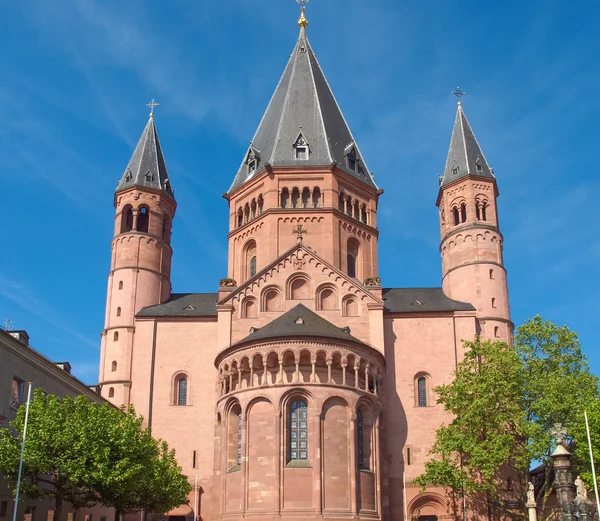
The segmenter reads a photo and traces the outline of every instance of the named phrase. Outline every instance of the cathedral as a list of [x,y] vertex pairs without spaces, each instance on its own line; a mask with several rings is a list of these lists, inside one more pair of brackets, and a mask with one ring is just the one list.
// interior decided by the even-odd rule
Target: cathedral
[[430,487],[423,491],[411,481],[422,472],[438,426],[450,419],[435,399],[433,387],[449,382],[463,354],[462,341],[475,338],[511,340],[513,332],[497,207],[498,184],[459,102],[445,165],[435,194],[440,226],[441,288],[389,288],[380,280],[378,266],[378,204],[383,191],[377,184],[331,90],[307,37],[307,20],[302,9],[299,37],[272,97],[225,196],[229,206],[227,277],[215,284],[215,293],[171,293],[172,227],[176,225],[175,179],[170,179],[152,113],[114,194],[115,220],[99,375],[102,396],[116,405],[133,404],[155,436],[167,440],[194,489],[188,503],[166,514],[174,520],[370,519],[434,521],[462,516],[443,489]]

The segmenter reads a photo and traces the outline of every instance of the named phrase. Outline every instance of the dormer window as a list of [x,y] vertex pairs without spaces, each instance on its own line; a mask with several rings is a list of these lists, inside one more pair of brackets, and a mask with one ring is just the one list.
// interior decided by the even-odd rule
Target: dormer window
[[481,160],[478,158],[476,162],[476,168],[477,172],[482,172],[483,170],[483,168]]
[[452,169],[452,175],[454,176],[458,175],[459,171],[459,167],[454,163]]
[[301,133],[297,139],[294,145],[294,151],[295,156],[294,156],[296,160],[309,160],[309,147],[307,142]]
[[145,176],[146,183],[147,182],[152,182],[153,180],[153,176],[149,171]]
[[252,147],[251,147],[246,160],[248,175],[250,176],[254,174],[257,170],[258,164],[260,157],[257,151]]
[[131,182],[132,178],[132,173],[128,170],[125,177],[125,181],[127,182]]

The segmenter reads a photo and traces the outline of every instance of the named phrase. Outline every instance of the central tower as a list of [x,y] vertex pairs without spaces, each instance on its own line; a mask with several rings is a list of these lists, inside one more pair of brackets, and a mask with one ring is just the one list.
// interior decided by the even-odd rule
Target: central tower
[[377,242],[377,211],[378,197],[382,192],[377,186],[328,84],[306,35],[307,22],[303,12],[299,21],[300,35],[277,87],[230,188],[224,196],[229,202],[230,212],[229,255],[228,276],[241,285],[293,246],[299,238],[323,258],[342,271],[361,281],[378,275]]

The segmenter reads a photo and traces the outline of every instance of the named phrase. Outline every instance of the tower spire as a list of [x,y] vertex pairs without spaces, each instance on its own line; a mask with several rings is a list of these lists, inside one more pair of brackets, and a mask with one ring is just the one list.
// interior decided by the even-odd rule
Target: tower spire
[[444,173],[440,180],[440,187],[470,175],[494,179],[494,175],[486,160],[481,148],[465,115],[460,98],[466,94],[458,88],[452,92],[459,99],[457,111]]
[[126,169],[117,186],[117,192],[134,187],[142,187],[151,188],[162,191],[174,199],[174,193],[170,181],[166,165],[155,124],[154,115],[154,108],[160,105],[153,100],[146,105],[151,109],[148,121]]

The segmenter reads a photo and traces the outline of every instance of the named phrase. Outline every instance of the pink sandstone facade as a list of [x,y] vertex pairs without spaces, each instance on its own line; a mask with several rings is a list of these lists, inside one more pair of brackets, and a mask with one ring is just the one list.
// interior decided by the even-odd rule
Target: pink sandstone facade
[[226,198],[229,204],[229,257],[226,277],[212,294],[172,294],[170,284],[171,250],[170,239],[176,204],[152,115],[115,194],[115,221],[100,368],[101,395],[116,404],[134,404],[154,433],[176,449],[179,462],[192,485],[198,475],[198,509],[193,492],[189,504],[168,514],[204,520],[341,519],[452,519],[462,515],[442,489],[430,488],[423,494],[411,481],[422,472],[437,427],[448,419],[431,391],[437,385],[449,382],[462,354],[462,340],[477,336],[511,340],[512,328],[496,202],[499,189],[459,103],[448,157],[437,198],[441,229],[442,288],[384,288],[378,271],[378,203],[383,192],[375,183],[323,75],[306,36],[306,21],[301,17],[300,38]]

